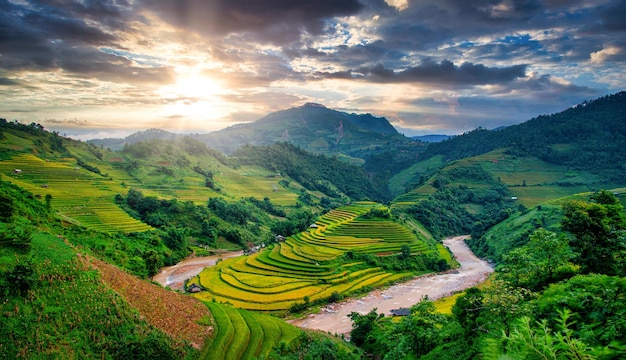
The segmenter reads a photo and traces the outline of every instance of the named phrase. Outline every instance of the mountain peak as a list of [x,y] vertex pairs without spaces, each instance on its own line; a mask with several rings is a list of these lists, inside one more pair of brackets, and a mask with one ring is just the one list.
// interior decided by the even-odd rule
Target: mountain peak
[[327,108],[327,107],[323,105],[318,103],[308,102],[301,106],[301,108],[311,107],[320,108],[328,109]]

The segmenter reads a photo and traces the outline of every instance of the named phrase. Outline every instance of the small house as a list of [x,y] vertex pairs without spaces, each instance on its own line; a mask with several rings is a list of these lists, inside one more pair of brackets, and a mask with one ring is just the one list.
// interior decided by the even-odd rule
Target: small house
[[194,283],[195,284],[191,284],[188,288],[188,292],[193,293],[201,292],[203,290],[198,285]]
[[20,169],[14,169],[14,174],[21,174],[22,172],[22,170]]
[[400,308],[398,309],[394,309],[390,310],[391,315],[396,316],[408,316],[412,313],[411,312],[409,308]]
[[318,225],[314,223],[310,225],[309,228],[315,229],[318,228]]

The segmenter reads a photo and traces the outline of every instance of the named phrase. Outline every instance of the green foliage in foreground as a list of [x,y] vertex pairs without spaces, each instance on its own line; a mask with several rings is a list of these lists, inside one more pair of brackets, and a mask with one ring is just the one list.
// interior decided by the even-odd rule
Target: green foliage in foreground
[[60,239],[52,235],[39,233],[33,237],[31,253],[15,256],[8,248],[0,247],[0,264],[9,270],[0,272],[0,311],[3,315],[0,321],[0,358],[5,359],[25,358],[34,359],[61,358],[149,359],[178,359],[193,355],[193,349],[186,344],[174,342],[171,338],[150,325],[116,293],[104,286],[97,271],[88,269],[77,260],[76,253]]
[[[532,232],[524,245],[501,255],[502,261],[490,286],[483,289],[473,288],[458,296],[451,315],[446,316],[436,313],[431,303],[423,301],[411,309],[411,314],[397,322],[389,321],[374,311],[367,315],[353,314],[352,342],[374,359],[499,359],[616,359],[626,357],[626,281],[624,269],[624,221],[623,206],[611,192],[599,191],[590,196],[591,202],[575,201],[564,203],[563,229],[570,231],[571,242],[564,233],[557,233],[540,228]],[[602,272],[609,275],[589,274],[593,271]]]
[[411,314],[395,322],[373,311],[364,315],[352,313],[353,326],[351,342],[358,346],[372,359],[473,359],[479,357],[485,359],[617,359],[626,355],[625,325],[626,303],[623,278],[594,275],[576,277],[551,287],[543,293],[532,293],[524,289],[512,287],[503,282],[496,282],[493,287],[483,290],[472,288],[458,298],[451,316],[437,313],[432,302],[424,300],[411,308]]

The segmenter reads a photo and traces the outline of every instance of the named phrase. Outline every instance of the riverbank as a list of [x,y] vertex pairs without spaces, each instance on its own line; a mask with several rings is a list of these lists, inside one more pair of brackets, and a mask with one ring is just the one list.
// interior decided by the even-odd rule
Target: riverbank
[[493,272],[493,268],[486,262],[476,257],[464,241],[465,236],[445,239],[443,242],[450,250],[460,264],[460,268],[446,273],[424,275],[402,283],[394,285],[386,289],[374,291],[358,299],[353,299],[340,303],[327,306],[319,314],[311,314],[307,318],[289,321],[293,324],[302,328],[316,329],[337,334],[347,334],[351,331],[352,323],[348,315],[352,312],[365,314],[376,308],[378,313],[389,315],[392,309],[407,308],[419,302],[426,296],[431,300],[435,300],[476,285],[484,281]]
[[200,273],[204,268],[213,266],[220,260],[239,256],[243,255],[243,251],[233,251],[209,256],[188,258],[172,266],[162,268],[159,273],[154,276],[152,280],[157,282],[163,286],[168,286],[174,290],[184,290],[184,281],[193,277]]

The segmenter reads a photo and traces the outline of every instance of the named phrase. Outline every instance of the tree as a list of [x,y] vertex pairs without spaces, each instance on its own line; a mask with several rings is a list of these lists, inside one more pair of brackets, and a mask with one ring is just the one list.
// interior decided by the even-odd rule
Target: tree
[[46,194],[45,199],[45,205],[47,210],[50,210],[51,208],[51,202],[52,198],[51,194]]
[[177,250],[181,250],[187,247],[187,238],[190,232],[189,228],[183,227],[177,228],[179,227],[169,227],[166,231],[164,238],[164,242],[167,247],[175,251]]
[[142,256],[144,261],[148,277],[152,277],[157,274],[159,270],[163,265],[163,259],[159,256],[158,252],[152,249],[148,249]]
[[401,247],[401,257],[402,259],[406,259],[410,258],[411,254],[411,249],[409,245],[407,244],[403,244]]
[[478,321],[481,311],[484,307],[483,303],[484,297],[482,290],[473,286],[472,288],[466,290],[465,294],[458,298],[452,308],[452,313],[463,329],[466,337],[477,337],[479,328]]
[[4,221],[8,221],[12,216],[14,211],[13,199],[11,196],[4,194],[0,193],[0,220]]
[[557,235],[556,233],[548,231],[541,227],[533,232],[527,245],[529,251],[537,269],[537,277],[547,273],[547,277],[548,283],[552,282],[555,271],[560,267],[566,264],[571,256],[569,245],[566,237]]
[[18,294],[24,296],[31,288],[35,281],[34,271],[30,259],[22,262],[18,262],[11,271],[8,271],[5,275],[8,285],[8,292]]
[[29,252],[33,235],[33,227],[28,220],[20,216],[13,218],[12,222],[7,227],[5,232],[0,235],[0,242],[7,243],[25,253]]
[[555,272],[561,267],[567,264],[571,256],[571,251],[566,237],[546,230],[541,227],[532,233],[528,242],[525,246],[513,250],[503,257],[504,265],[499,268],[499,277],[507,281],[514,286],[524,286],[533,289],[554,281]]
[[419,358],[427,354],[439,344],[441,339],[440,332],[446,318],[436,310],[433,302],[427,300],[423,300],[411,308],[411,315],[402,318],[395,331],[403,336],[401,341],[406,342],[406,348],[410,349],[415,358]]
[[384,318],[384,314],[377,314],[376,308],[365,315],[361,315],[356,312],[351,312],[348,316],[353,322],[352,326],[351,337],[350,341],[358,347],[363,346],[372,336],[372,331],[380,325],[377,324],[377,320]]
[[516,319],[522,316],[529,315],[530,311],[529,305],[527,301],[534,295],[530,290],[523,288],[511,286],[501,280],[495,279],[490,287],[484,291],[484,299],[485,311],[481,311],[481,317],[479,321],[482,330],[497,335],[503,333],[507,336],[509,336],[514,323]]
[[590,197],[593,202],[573,201],[563,204],[564,217],[562,221],[562,228],[572,234],[573,238],[570,243],[576,254],[575,262],[581,266],[581,270],[586,273],[596,273],[612,275],[623,273],[624,269],[620,269],[620,262],[626,247],[626,239],[624,233],[626,223],[623,213],[623,207],[619,201],[612,193],[603,190]]

